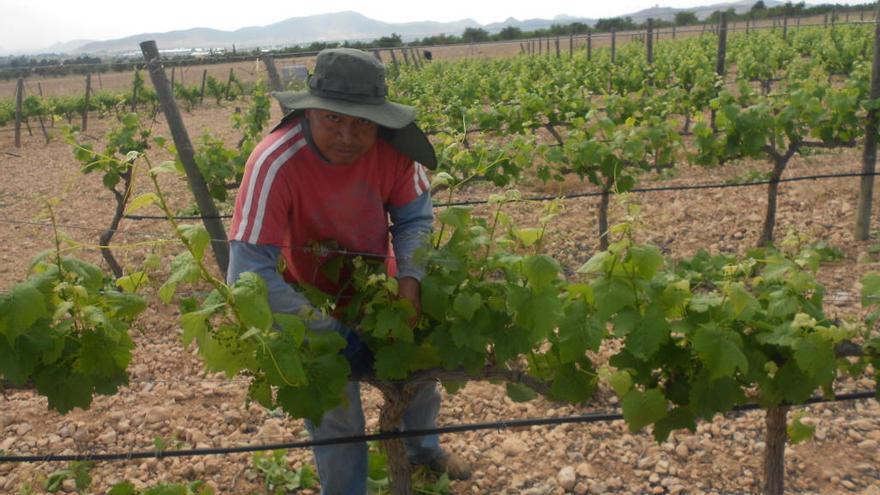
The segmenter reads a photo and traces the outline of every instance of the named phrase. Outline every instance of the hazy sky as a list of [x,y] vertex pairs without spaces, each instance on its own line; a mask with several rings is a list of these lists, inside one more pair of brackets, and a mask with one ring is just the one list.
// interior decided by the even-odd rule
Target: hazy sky
[[[550,18],[562,14],[595,18],[610,17],[634,12],[657,4],[656,0],[627,0],[605,1],[569,0],[539,0],[496,2],[473,0],[444,0],[437,2],[420,2],[397,0],[314,0],[310,2],[263,0],[244,1],[218,0],[152,0],[148,2],[128,2],[116,0],[0,0],[0,52],[44,48],[56,43],[79,39],[104,40],[151,32],[161,32],[198,27],[232,30],[244,27],[266,25],[289,18],[349,10],[354,10],[374,19],[387,22],[401,22],[427,20],[450,21],[471,18],[482,24],[502,21],[509,17],[521,18]],[[718,3],[722,0],[665,0],[660,6],[685,7]],[[866,3],[866,0],[851,0],[847,3]],[[821,3],[815,0],[806,3]]]

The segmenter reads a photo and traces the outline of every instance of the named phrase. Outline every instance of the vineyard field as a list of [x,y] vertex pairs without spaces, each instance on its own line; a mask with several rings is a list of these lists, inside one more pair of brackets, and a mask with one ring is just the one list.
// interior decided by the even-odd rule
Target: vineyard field
[[[302,422],[272,416],[259,406],[244,407],[246,384],[203,373],[198,359],[181,349],[175,317],[168,307],[149,310],[137,326],[131,384],[114,397],[97,397],[91,409],[62,415],[46,411],[46,401],[25,391],[7,391],[0,401],[1,448],[21,455],[87,449],[94,452],[152,449],[156,437],[194,447],[301,440]],[[473,462],[477,474],[472,481],[453,483],[455,493],[557,493],[557,473],[567,466],[575,468],[578,481],[595,493],[643,493],[662,485],[669,493],[754,492],[759,488],[763,416],[756,411],[699,425],[697,433],[677,432],[666,442],[657,445],[648,433],[630,434],[622,422],[447,435],[441,441]],[[7,285],[24,277],[29,258],[52,246],[45,216],[40,214],[45,196],[61,197],[55,209],[63,231],[83,243],[95,244],[98,232],[90,230],[107,224],[112,212],[102,185],[79,172],[65,143],[55,142],[45,147],[37,136],[25,142],[22,158],[0,156],[9,179],[0,186],[4,218],[43,225],[5,224],[0,246],[0,284]],[[874,456],[880,430],[880,408],[875,401],[806,407],[804,417],[817,425],[817,439],[790,447],[791,490],[795,493],[871,493],[879,477]],[[765,195],[761,187],[700,192],[662,192],[639,195],[646,223],[640,235],[673,254],[687,256],[703,246],[719,252],[743,252],[752,246],[760,227],[759,206]],[[780,229],[796,228],[843,250],[845,259],[822,268],[821,277],[829,292],[833,316],[858,315],[858,275],[876,265],[872,242],[853,243],[850,234],[857,183],[853,178],[784,185],[780,201]],[[96,488],[124,478],[146,482],[203,479],[215,484],[221,493],[246,493],[260,489],[248,455],[98,464],[94,472]],[[588,407],[562,406],[541,400],[519,405],[504,397],[503,386],[474,382],[457,394],[444,399],[440,423],[451,424],[610,410],[617,406],[613,392],[603,389]],[[597,249],[593,209],[597,198],[568,201],[547,242],[548,250],[573,271]],[[857,152],[845,150],[798,159],[792,166],[792,175],[859,170]],[[671,180],[677,184],[713,182],[767,168],[763,161],[745,161],[735,167],[710,172],[693,166]],[[58,463],[28,465],[0,464],[0,492],[13,493],[19,485],[60,468]],[[184,116],[193,136],[205,129],[233,141],[235,134],[225,123],[229,109],[208,107]],[[162,222],[127,222],[122,229],[168,236]],[[520,205],[514,213],[522,226],[538,222],[532,205]],[[366,401],[368,425],[376,426],[379,396],[371,390]],[[293,451],[289,456],[295,467],[312,461],[308,451]],[[150,238],[121,232],[116,243],[140,242]],[[469,191],[459,199],[486,197],[487,185]],[[121,251],[123,264],[136,263],[143,253]],[[167,184],[178,200],[186,195],[185,183]],[[870,380],[845,384],[840,391],[870,388]],[[543,194],[560,190],[537,184],[523,193]],[[586,190],[579,180],[562,186],[562,193]],[[11,149],[9,136],[0,136],[0,149]],[[97,251],[86,251],[84,258],[100,263]],[[157,133],[167,135],[163,122],[156,124]],[[619,207],[612,209],[612,218],[626,213]]]
[[[764,32],[730,38],[727,76],[715,74],[715,34],[657,45],[653,66],[644,65],[644,45],[619,43],[615,60],[598,44],[592,60],[550,56],[481,58],[488,48],[454,47],[472,52],[394,74],[391,97],[417,106],[439,156],[434,203],[474,202],[471,208],[437,207],[434,243],[423,290],[435,296],[417,327],[385,329],[367,316],[361,328],[377,351],[377,378],[394,379],[422,369],[415,359],[381,361],[386,349],[418,351],[434,366],[468,371],[496,365],[522,369],[544,381],[548,398],[514,401],[541,388],[473,380],[456,393],[446,388],[438,422],[444,425],[623,411],[624,421],[477,431],[443,436],[440,442],[472,463],[475,475],[438,493],[564,494],[569,493],[756,493],[764,489],[765,411],[715,414],[752,401],[775,411],[782,400],[799,403],[811,395],[877,390],[876,312],[880,265],[877,228],[867,242],[854,239],[865,113],[880,105],[869,98],[871,37],[866,25],[825,32]],[[59,120],[48,143],[35,129],[15,148],[11,133],[0,132],[0,164],[7,179],[0,186],[0,288],[0,309],[0,356],[21,359],[0,368],[14,384],[33,371],[37,390],[17,386],[0,391],[0,456],[188,449],[288,442],[306,439],[302,417],[321,413],[325,403],[290,406],[281,394],[301,393],[322,351],[339,360],[331,339],[304,340],[293,323],[260,313],[259,286],[224,286],[198,222],[167,220],[121,218],[121,213],[196,215],[189,186],[176,166],[165,116],[116,108],[81,132],[64,130]],[[880,493],[880,404],[872,399],[791,407],[785,457],[786,493]],[[226,215],[242,161],[266,125],[280,119],[280,109],[259,84],[233,99],[188,106],[182,114],[211,195]],[[57,358],[39,338],[80,324],[125,331],[125,322],[109,322],[116,312],[141,315],[130,326],[131,354],[114,355],[115,364],[128,364],[129,379],[87,392],[66,390],[27,358],[33,346],[49,370]],[[219,493],[271,493],[263,472],[249,454],[95,463],[91,491],[101,493],[124,479],[137,485],[204,480]],[[39,491],[65,463],[0,463],[0,493]],[[111,316],[98,319],[95,306],[80,307],[98,284],[88,269],[67,269],[60,257],[70,255],[99,267],[109,281],[108,245],[126,276],[90,296]],[[377,431],[384,391],[365,386],[368,431]],[[389,295],[381,276],[357,274],[371,303]],[[865,358],[835,358],[836,345],[851,338],[865,344]],[[109,306],[110,287],[145,298],[146,306]],[[90,379],[109,369],[95,356],[70,368]],[[313,460],[308,450],[290,450],[288,470],[308,469]],[[39,256],[38,270],[61,274],[58,286],[47,288],[46,276],[24,283]],[[298,369],[303,381],[283,371],[274,354],[284,345],[287,371]],[[99,245],[99,236],[116,220],[120,229]],[[776,179],[849,174],[779,184]],[[266,73],[253,61],[243,80]],[[754,249],[772,241],[780,251]],[[12,306],[26,298],[29,312]],[[132,84],[119,74],[122,91]]]

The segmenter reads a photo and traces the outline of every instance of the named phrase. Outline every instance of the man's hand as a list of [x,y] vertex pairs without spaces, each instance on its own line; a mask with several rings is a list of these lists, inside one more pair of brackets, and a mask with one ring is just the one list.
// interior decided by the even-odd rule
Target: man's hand
[[398,294],[399,298],[409,301],[415,311],[414,316],[409,320],[409,324],[411,327],[415,327],[421,314],[420,295],[420,285],[419,281],[411,277],[404,277],[399,279],[398,283],[399,287]]

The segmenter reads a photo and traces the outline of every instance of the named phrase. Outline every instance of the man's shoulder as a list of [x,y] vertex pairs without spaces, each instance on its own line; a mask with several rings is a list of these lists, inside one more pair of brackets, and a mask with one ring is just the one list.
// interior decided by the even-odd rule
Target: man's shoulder
[[297,118],[283,123],[274,129],[257,144],[251,153],[250,160],[254,164],[266,161],[275,161],[281,157],[284,161],[288,161],[298,155],[298,151],[304,147],[306,142],[301,118]]

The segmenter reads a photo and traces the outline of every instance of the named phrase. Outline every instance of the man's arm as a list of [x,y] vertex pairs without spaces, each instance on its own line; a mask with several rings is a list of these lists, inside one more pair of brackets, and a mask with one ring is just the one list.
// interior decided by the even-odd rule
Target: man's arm
[[415,324],[421,311],[420,304],[420,281],[425,272],[424,263],[417,258],[419,249],[429,247],[433,220],[433,211],[430,193],[426,191],[418,196],[412,201],[398,208],[389,207],[391,222],[392,243],[398,268],[399,292],[399,297],[408,300],[416,310],[416,314],[411,323]]
[[280,254],[280,248],[276,246],[252,244],[233,240],[230,244],[230,260],[227,277],[227,282],[231,284],[237,280],[241,273],[248,272],[253,272],[261,276],[267,284],[270,308],[275,313],[284,313],[300,315],[310,312],[315,316],[307,323],[314,330],[327,330],[332,329],[345,335],[347,331],[338,320],[326,316],[314,309],[305,297],[289,285],[277,271],[276,267]]

